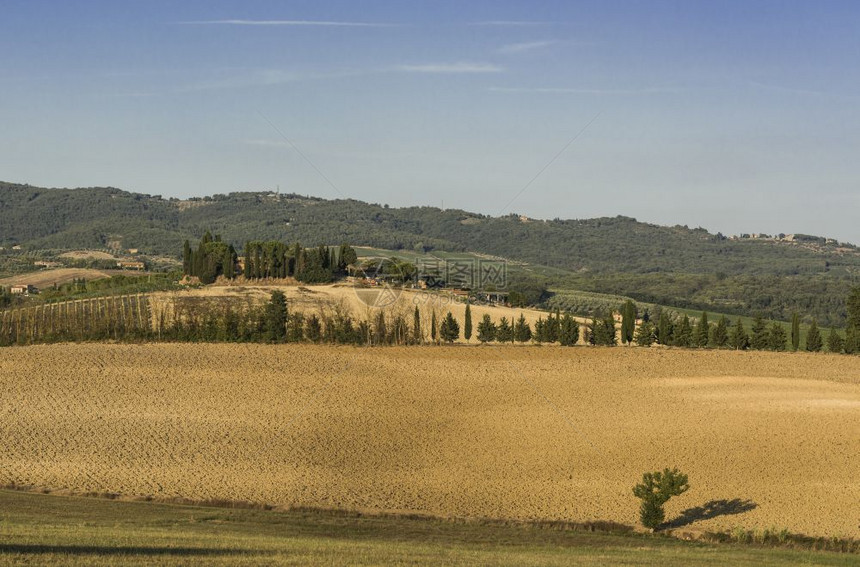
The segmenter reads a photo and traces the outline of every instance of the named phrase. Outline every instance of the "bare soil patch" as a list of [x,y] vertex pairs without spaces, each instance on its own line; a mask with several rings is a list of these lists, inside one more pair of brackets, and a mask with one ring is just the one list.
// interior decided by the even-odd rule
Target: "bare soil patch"
[[860,478],[860,358],[844,356],[630,349],[515,347],[446,347],[362,348],[301,345],[121,345],[87,344],[8,348],[0,359],[0,440],[0,482],[85,492],[258,502],[280,505],[409,512],[445,516],[540,520],[637,522],[637,503],[630,490],[643,471],[676,465],[689,474],[693,489],[668,504],[668,518],[684,517],[686,530],[777,527],[814,535],[860,536]]

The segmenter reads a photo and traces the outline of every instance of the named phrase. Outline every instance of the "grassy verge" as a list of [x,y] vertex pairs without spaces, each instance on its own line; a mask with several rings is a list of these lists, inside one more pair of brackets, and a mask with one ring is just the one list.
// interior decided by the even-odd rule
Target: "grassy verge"
[[661,565],[754,565],[759,566],[814,565],[856,565],[857,555],[775,549],[745,545],[686,542],[672,538],[632,533],[593,533],[550,526],[508,525],[499,523],[455,522],[400,516],[377,516],[301,510],[285,512],[119,501],[6,491],[0,491],[0,564],[78,565],[157,564],[162,565],[204,564],[209,565],[374,565],[385,564],[434,565]]

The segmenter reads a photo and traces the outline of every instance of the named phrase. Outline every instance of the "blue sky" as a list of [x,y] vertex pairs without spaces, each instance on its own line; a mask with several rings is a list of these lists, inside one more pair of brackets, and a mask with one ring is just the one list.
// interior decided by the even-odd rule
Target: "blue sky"
[[0,11],[0,73],[0,179],[46,186],[114,186],[133,191],[180,197],[272,188],[329,198],[347,197],[397,206],[442,205],[493,214],[515,212],[541,218],[584,218],[622,214],[661,224],[685,224],[725,232],[805,232],[860,243],[860,3],[770,1],[714,2],[435,1],[129,2],[52,2],[5,0]]

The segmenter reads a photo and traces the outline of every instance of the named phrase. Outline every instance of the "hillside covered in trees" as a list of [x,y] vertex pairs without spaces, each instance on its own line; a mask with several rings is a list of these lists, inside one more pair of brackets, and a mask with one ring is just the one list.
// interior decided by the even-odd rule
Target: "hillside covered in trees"
[[242,250],[247,240],[297,242],[309,247],[346,242],[356,245],[414,252],[476,252],[559,269],[556,276],[539,275],[547,286],[619,294],[655,303],[741,314],[761,313],[769,317],[787,319],[793,311],[808,313],[826,325],[843,323],[845,317],[843,299],[860,273],[860,249],[818,237],[796,235],[793,241],[757,238],[732,239],[697,228],[656,226],[625,217],[578,220],[532,220],[513,214],[500,217],[429,207],[394,208],[352,200],[327,200],[291,194],[237,193],[187,200],[170,199],[126,192],[113,188],[48,189],[0,183],[0,247],[19,245],[25,250],[116,247],[137,248],[146,253],[180,256],[185,240],[198,240],[207,230],[221,235],[226,245]]

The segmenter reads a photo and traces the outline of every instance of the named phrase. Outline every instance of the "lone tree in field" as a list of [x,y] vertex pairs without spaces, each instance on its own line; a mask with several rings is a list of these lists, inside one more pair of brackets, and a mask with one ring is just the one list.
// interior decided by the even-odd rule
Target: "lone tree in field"
[[652,530],[658,529],[665,520],[665,512],[663,507],[670,498],[685,493],[689,488],[688,477],[677,469],[671,469],[665,468],[662,472],[644,473],[642,481],[633,488],[633,494],[642,501],[640,507],[640,520],[643,526]]

